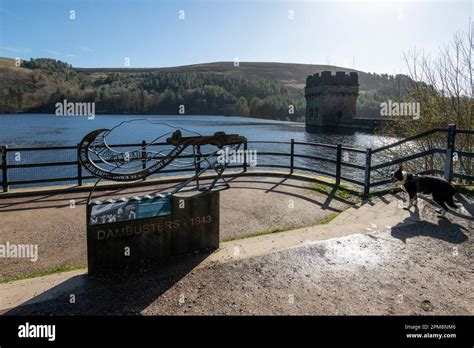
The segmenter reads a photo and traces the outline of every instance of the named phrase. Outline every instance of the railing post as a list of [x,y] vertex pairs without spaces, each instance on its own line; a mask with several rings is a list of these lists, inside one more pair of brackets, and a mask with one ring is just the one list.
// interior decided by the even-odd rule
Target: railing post
[[453,180],[452,179],[453,169],[453,154],[455,150],[455,143],[456,125],[454,124],[450,124],[448,125],[447,134],[447,145],[446,150],[445,159],[444,178],[449,181]]
[[368,196],[370,192],[370,184],[371,164],[372,149],[368,148],[366,149],[365,162],[365,170],[364,189],[364,196]]
[[293,174],[294,170],[294,139],[291,139],[291,148],[290,165],[290,174]]
[[[146,153],[146,141],[144,140],[142,140],[141,145],[142,152],[141,156],[142,160],[142,168],[143,170],[146,169],[147,158]],[[144,177],[143,180],[144,182],[146,179],[146,177]]]
[[77,147],[77,152],[76,150],[77,159],[77,172],[78,182],[78,186],[82,186],[82,166],[80,160],[80,145],[78,142]]
[[8,185],[7,158],[8,147],[9,146],[5,145],[3,146],[2,147],[2,186],[3,192],[8,192]]
[[201,149],[200,145],[195,145],[194,150],[195,171],[196,175],[196,184],[199,191],[200,188],[200,182],[198,174],[201,170]]
[[336,162],[336,185],[338,185],[340,184],[341,176],[341,170],[342,152],[342,145],[340,144],[337,145]]
[[248,146],[247,139],[244,143],[244,157],[243,172],[247,172],[247,154]]
[[201,147],[200,145],[196,145],[197,159],[197,168],[198,174],[201,170]]

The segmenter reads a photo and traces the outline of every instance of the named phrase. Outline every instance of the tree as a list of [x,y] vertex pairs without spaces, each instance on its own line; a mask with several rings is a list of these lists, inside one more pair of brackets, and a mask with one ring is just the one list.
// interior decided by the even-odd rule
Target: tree
[[242,97],[240,97],[237,102],[236,107],[236,111],[237,115],[242,116],[248,116],[249,114],[249,109],[248,104],[246,98]]
[[[420,116],[418,120],[409,120],[405,117],[399,117],[383,129],[386,134],[399,137],[408,137],[427,130],[438,127],[446,128],[448,124],[453,123],[459,128],[474,128],[473,110],[474,106],[473,61],[472,53],[473,45],[473,35],[470,29],[466,32],[459,32],[453,35],[451,42],[440,50],[439,55],[433,59],[429,56],[421,54],[417,50],[404,54],[405,61],[412,81],[417,81],[410,85],[407,91],[409,98],[420,104]],[[435,135],[423,138],[418,141],[393,149],[389,155],[393,157],[403,157],[415,152],[423,151],[435,148],[444,148],[446,144],[446,136]],[[435,154],[424,159],[412,162],[411,167],[412,172],[419,172],[421,167],[427,170],[442,170],[443,155]],[[474,151],[474,140],[472,136],[459,134],[456,139],[456,150],[470,152]],[[455,163],[456,168],[469,175],[474,175],[474,163],[472,158],[461,157]]]

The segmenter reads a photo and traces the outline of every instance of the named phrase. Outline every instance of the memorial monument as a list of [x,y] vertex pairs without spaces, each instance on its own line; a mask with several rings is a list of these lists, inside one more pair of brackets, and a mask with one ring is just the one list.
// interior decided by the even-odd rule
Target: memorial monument
[[[144,263],[150,261],[163,261],[173,257],[199,251],[219,248],[219,191],[230,187],[222,176],[228,163],[218,160],[217,152],[227,146],[236,152],[246,140],[243,136],[218,132],[210,136],[182,136],[182,129],[175,129],[163,144],[157,141],[165,136],[163,135],[151,142],[121,153],[107,143],[107,137],[114,129],[98,129],[87,134],[80,143],[80,162],[92,175],[98,178],[90,193],[87,203],[87,249],[89,274],[96,275],[121,270],[138,268]],[[193,168],[194,173],[167,192],[161,191],[140,196],[125,197],[117,199],[96,200],[92,199],[94,191],[101,179],[123,182],[133,182],[160,173],[164,167]],[[200,179],[201,175],[208,170],[212,170],[216,173],[210,183],[204,185]]]

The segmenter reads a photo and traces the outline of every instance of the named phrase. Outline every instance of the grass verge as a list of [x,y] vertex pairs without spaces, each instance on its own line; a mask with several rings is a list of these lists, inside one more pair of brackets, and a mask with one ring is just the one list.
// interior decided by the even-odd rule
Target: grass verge
[[18,275],[12,276],[0,277],[0,284],[5,283],[26,279],[44,276],[59,273],[76,270],[81,269],[83,269],[87,267],[87,265],[81,264],[80,265],[66,266],[59,266],[53,269],[42,271],[33,272],[25,274]]
[[341,212],[333,214],[332,215],[322,220],[314,225],[303,226],[299,226],[284,228],[275,228],[262,231],[248,234],[245,235],[233,236],[222,240],[222,242],[227,242],[244,239],[256,237],[266,235],[283,232],[289,231],[291,230],[304,228],[314,226],[323,225],[327,224],[338,216]]
[[312,184],[312,189],[320,193],[327,195],[332,195],[337,198],[344,201],[352,203],[357,203],[361,202],[364,198],[362,193],[358,191],[351,186],[347,184],[342,184],[342,183],[335,187],[335,181],[326,183],[321,183],[317,182]]
[[293,229],[293,228],[284,229],[282,228],[272,228],[274,229],[270,229],[253,233],[247,234],[246,235],[232,236],[222,240],[222,242],[227,242],[244,239],[249,238],[257,237],[260,236],[265,235],[282,232],[287,231]]
[[474,197],[474,186],[468,186],[456,185],[456,191],[461,194],[463,194],[470,197]]
[[342,213],[335,213],[319,222],[317,225],[323,225],[327,224],[333,220],[340,214]]

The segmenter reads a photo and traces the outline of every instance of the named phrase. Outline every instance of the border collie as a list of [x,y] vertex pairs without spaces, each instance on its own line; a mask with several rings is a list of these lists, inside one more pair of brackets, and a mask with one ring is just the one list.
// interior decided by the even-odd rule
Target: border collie
[[416,175],[410,174],[403,170],[402,165],[397,170],[392,172],[391,177],[392,181],[404,189],[409,194],[409,205],[403,209],[410,209],[413,205],[417,205],[417,193],[431,194],[436,203],[444,209],[440,210],[437,210],[437,213],[443,216],[448,209],[448,206],[456,209],[461,208],[453,202],[455,191],[454,187],[446,180],[442,178],[431,176]]

